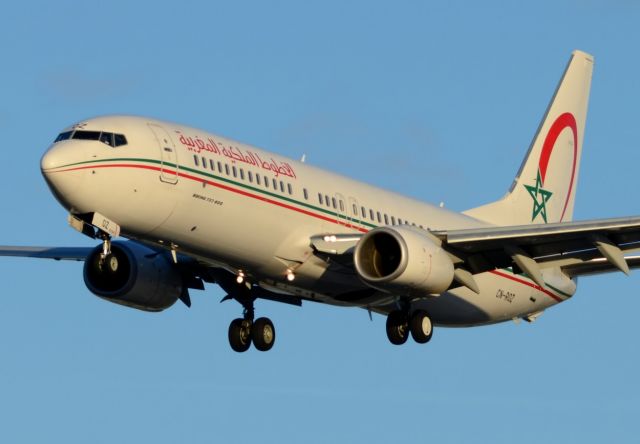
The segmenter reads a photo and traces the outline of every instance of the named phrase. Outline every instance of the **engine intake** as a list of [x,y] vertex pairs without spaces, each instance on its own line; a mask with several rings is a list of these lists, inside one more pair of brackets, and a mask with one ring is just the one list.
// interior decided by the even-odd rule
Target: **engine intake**
[[386,292],[410,295],[440,294],[449,288],[453,280],[454,274],[454,267],[450,257],[435,240],[422,230],[409,226],[378,227],[363,236],[356,247],[354,255],[355,267],[362,280],[368,285]]
[[132,242],[113,242],[111,246],[111,254],[103,260],[101,258],[102,246],[96,247],[86,259],[84,267],[84,280],[87,287],[92,293],[99,297],[114,303],[142,310],[155,312],[164,310],[174,304],[182,293],[184,284],[181,275],[172,262],[164,255],[142,245]]

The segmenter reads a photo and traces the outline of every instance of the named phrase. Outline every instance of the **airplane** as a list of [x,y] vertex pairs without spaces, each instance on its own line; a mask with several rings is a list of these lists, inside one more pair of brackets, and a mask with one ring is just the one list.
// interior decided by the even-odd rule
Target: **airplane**
[[178,300],[191,307],[190,289],[204,290],[204,283],[217,283],[227,294],[222,300],[236,300],[244,313],[230,323],[227,339],[235,352],[271,350],[275,342],[275,328],[270,318],[256,316],[255,301],[261,299],[296,305],[309,301],[345,307],[357,307],[386,316],[386,333],[391,344],[402,345],[411,336],[416,343],[427,343],[432,337],[434,326],[468,327],[521,319],[532,322],[547,309],[574,296],[579,277],[619,270],[626,274],[640,265],[640,257],[631,254],[640,248],[640,217],[572,221],[593,66],[593,56],[574,50],[513,183],[504,198],[460,213],[362,183],[280,155],[190,127],[144,117],[113,115],[84,120],[61,131],[41,158],[41,170],[49,189],[68,213],[70,226],[100,243],[94,248],[0,246],[0,255],[84,261],[83,278],[89,291],[108,301],[148,312],[164,311]]

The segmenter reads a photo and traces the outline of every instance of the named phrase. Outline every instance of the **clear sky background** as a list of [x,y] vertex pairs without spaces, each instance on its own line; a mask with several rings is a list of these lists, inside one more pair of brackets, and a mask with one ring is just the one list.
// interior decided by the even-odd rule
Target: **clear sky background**
[[[575,215],[579,219],[640,214],[638,187],[640,99],[640,5],[637,1],[434,2],[311,2],[63,1],[50,2],[6,1],[0,7],[0,129],[2,145],[0,244],[90,246],[91,242],[67,226],[65,210],[53,199],[39,172],[39,158],[61,128],[84,118],[111,113],[139,114],[185,123],[297,158],[306,153],[308,162],[460,211],[500,197],[509,186],[573,48],[593,53],[596,60]],[[259,301],[257,309],[274,320],[279,338],[272,352],[235,354],[227,344],[228,322],[241,313],[238,303],[218,304],[224,293],[214,286],[192,294],[193,308],[177,304],[162,314],[149,314],[113,305],[92,296],[83,284],[80,263],[1,258],[0,269],[0,442],[131,443],[290,442],[532,442],[638,442],[640,271],[627,278],[619,273],[581,280],[577,296],[545,313],[533,324],[506,324],[470,329],[437,329],[430,345],[394,347],[386,339],[383,316],[369,321],[366,311],[307,304],[300,308]]]

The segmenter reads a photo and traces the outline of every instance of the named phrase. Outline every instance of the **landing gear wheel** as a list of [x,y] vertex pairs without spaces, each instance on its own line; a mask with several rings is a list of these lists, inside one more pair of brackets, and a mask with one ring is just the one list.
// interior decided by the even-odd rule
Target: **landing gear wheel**
[[415,342],[422,344],[427,343],[431,339],[433,332],[433,325],[431,319],[425,311],[417,310],[412,315],[409,322],[409,326],[411,334]]
[[233,350],[237,352],[245,352],[250,348],[251,342],[251,336],[252,326],[251,321],[239,318],[232,321],[229,327],[228,336],[230,345]]
[[103,266],[106,270],[108,272],[113,274],[117,273],[117,272],[119,268],[119,261],[116,255],[109,253],[103,260]]
[[273,347],[275,340],[275,330],[273,324],[270,319],[263,317],[256,320],[253,325],[251,335],[255,348],[260,351],[268,351]]
[[407,341],[409,334],[408,317],[406,313],[400,310],[389,313],[386,323],[386,330],[389,341],[395,345],[402,345]]

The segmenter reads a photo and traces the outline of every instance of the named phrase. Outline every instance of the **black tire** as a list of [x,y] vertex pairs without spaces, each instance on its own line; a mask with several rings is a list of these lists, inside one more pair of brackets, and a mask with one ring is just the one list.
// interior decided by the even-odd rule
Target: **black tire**
[[408,317],[406,313],[400,310],[389,313],[386,323],[386,330],[389,341],[395,345],[402,345],[407,341],[409,334]]
[[256,320],[253,325],[251,335],[255,348],[260,351],[269,351],[274,345],[276,336],[275,333],[275,329],[270,319],[263,317]]
[[229,327],[228,336],[230,345],[233,350],[240,353],[249,350],[251,343],[251,338],[252,326],[250,321],[239,318],[232,321]]
[[429,342],[433,333],[433,324],[427,312],[421,310],[417,310],[412,315],[409,322],[409,326],[411,334],[415,342],[422,344]]

